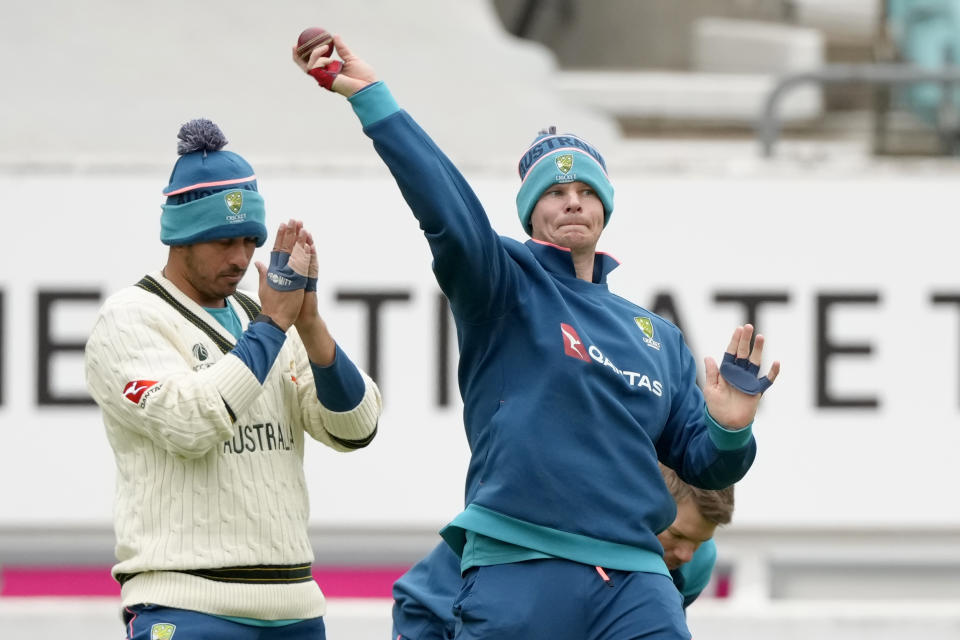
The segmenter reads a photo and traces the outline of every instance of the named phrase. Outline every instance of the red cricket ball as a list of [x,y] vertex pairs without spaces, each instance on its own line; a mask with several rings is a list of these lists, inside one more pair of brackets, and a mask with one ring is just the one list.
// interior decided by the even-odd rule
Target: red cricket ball
[[304,30],[300,35],[298,39],[296,53],[304,62],[308,61],[311,53],[314,48],[323,45],[330,45],[324,56],[331,57],[334,51],[334,45],[332,35],[324,29],[319,27],[312,27]]

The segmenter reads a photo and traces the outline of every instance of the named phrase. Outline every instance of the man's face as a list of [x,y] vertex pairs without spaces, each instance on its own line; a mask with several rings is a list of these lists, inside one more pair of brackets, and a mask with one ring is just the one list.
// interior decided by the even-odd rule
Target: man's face
[[688,499],[677,504],[677,516],[673,523],[657,536],[664,549],[664,559],[669,569],[673,570],[690,561],[694,553],[702,543],[713,537],[717,525],[708,521],[701,516],[692,500]]
[[189,283],[195,291],[197,297],[191,296],[203,306],[221,306],[224,299],[236,292],[237,287],[248,267],[256,246],[256,238],[231,238],[198,243],[182,247],[182,262],[184,274]]
[[592,187],[582,182],[575,182],[555,184],[545,190],[535,205],[531,215],[532,238],[574,250],[587,250],[594,251],[604,224],[604,213],[602,201]]

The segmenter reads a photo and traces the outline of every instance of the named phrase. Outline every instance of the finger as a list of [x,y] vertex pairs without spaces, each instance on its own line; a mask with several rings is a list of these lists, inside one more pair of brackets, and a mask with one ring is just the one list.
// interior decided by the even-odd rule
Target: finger
[[278,250],[286,253],[290,252],[293,242],[293,238],[295,238],[295,230],[292,219],[285,224],[284,233],[281,239]]
[[310,263],[308,271],[308,278],[317,278],[319,273],[319,268],[317,255],[315,247],[313,244],[308,245],[310,252]]
[[732,334],[731,339],[726,349],[726,352],[734,356],[737,352],[740,340],[740,336],[743,330],[743,327],[737,327]]
[[762,334],[757,334],[757,335],[754,341],[754,346],[749,359],[752,364],[759,366],[762,361],[762,355],[765,339]]
[[774,382],[778,375],[779,375],[781,366],[779,361],[774,361],[766,377],[769,379],[771,383]]
[[255,266],[258,272],[261,284],[264,284],[266,279],[267,268],[262,262],[256,261]]
[[286,230],[282,239],[279,250],[285,253],[290,253],[296,243],[297,231],[294,220],[289,220],[286,226]]
[[272,251],[279,251],[282,244],[282,238],[285,233],[286,229],[286,223],[281,223],[278,227]]
[[323,44],[315,47],[311,50],[311,57],[314,53],[318,53],[317,57],[325,57],[330,58],[332,51],[330,44]]
[[345,62],[347,62],[354,57],[351,50],[345,43],[339,34],[334,34],[333,41],[340,58]]
[[297,52],[297,45],[294,45],[291,50],[292,52],[292,56],[293,60],[299,67],[305,71],[308,69],[307,65]]
[[311,52],[307,64],[307,69],[311,69],[326,66],[333,59],[327,54],[328,46],[326,45],[315,47]]
[[710,356],[704,358],[705,368],[705,381],[707,386],[716,386],[719,382],[719,368],[717,362]]
[[300,229],[295,245],[292,247],[291,256],[289,262],[290,268],[296,273],[303,276],[309,276],[309,269],[311,260],[309,251],[310,249],[306,242],[306,230]]
[[747,359],[750,353],[751,340],[753,333],[753,326],[749,324],[743,325],[736,353],[736,357],[739,359]]

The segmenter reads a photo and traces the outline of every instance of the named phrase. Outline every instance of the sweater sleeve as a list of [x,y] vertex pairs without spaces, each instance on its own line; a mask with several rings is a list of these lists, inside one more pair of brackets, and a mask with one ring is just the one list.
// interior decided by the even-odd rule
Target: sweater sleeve
[[722,489],[740,480],[750,468],[756,455],[756,444],[751,427],[735,431],[725,429],[708,417],[701,389],[697,386],[695,361],[680,333],[676,332],[678,353],[682,354],[676,386],[679,390],[673,397],[670,414],[656,446],[659,460],[672,469],[688,484],[705,489]]
[[519,268],[509,257],[476,195],[459,171],[426,133],[405,111],[400,110],[386,86],[380,81],[354,94],[350,101],[374,147],[393,175],[403,196],[420,225],[433,253],[433,269],[439,285],[450,301],[452,310],[457,317],[474,322],[502,316],[508,311],[520,288]]
[[148,438],[167,451],[187,458],[200,457],[232,435],[231,409],[235,416],[245,410],[261,393],[262,387],[250,369],[236,357],[228,354],[208,368],[196,372],[178,351],[175,330],[149,302],[125,300],[106,303],[101,311],[85,349],[85,373],[88,390],[111,422]]

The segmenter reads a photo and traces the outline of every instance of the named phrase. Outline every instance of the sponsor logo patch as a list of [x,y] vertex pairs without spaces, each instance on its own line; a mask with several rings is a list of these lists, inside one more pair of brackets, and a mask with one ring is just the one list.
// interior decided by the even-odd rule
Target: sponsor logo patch
[[209,354],[205,346],[200,343],[196,343],[198,344],[193,345],[192,350],[194,357],[201,361],[206,360]]
[[[663,383],[650,375],[620,368],[613,362],[594,344],[585,345],[573,327],[561,322],[561,331],[564,342],[564,354],[582,361],[592,362],[608,368],[621,377],[632,388],[642,388],[658,397],[662,397],[664,392]],[[652,341],[658,350],[660,345],[645,335],[644,341]],[[641,320],[650,320],[646,318],[639,318],[635,318],[642,331]],[[652,322],[649,328],[651,334],[653,331]]]
[[123,396],[135,404],[139,404],[144,392],[151,387],[157,384],[157,381],[147,380],[136,380],[127,383],[123,390]]
[[224,198],[228,208],[233,214],[238,214],[242,208],[243,204],[243,196],[241,191],[237,190],[238,191],[231,191],[225,194]]
[[561,331],[564,343],[564,353],[569,356],[585,361],[589,362],[590,358],[586,351],[585,346],[574,328],[567,324],[561,322]]
[[292,285],[293,280],[280,275],[272,271],[267,273],[267,279],[279,286],[284,287]]
[[170,640],[173,638],[176,628],[175,624],[169,623],[156,623],[152,625],[151,630],[150,640]]
[[644,317],[635,317],[634,321],[644,334],[643,340],[648,346],[657,350],[660,350],[660,343],[654,339],[654,329],[652,321],[649,317]]
[[572,169],[574,162],[573,154],[564,154],[556,157],[555,164],[560,172],[565,175]]
[[232,224],[244,222],[246,218],[246,214],[241,212],[243,205],[243,195],[241,190],[227,192],[224,196],[225,203],[231,213],[226,216],[226,221]]

